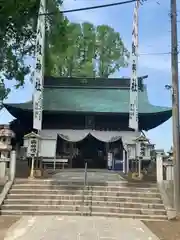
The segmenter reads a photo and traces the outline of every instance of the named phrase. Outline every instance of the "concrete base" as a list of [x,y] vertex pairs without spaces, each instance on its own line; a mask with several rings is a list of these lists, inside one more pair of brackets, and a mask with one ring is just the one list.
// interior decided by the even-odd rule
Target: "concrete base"
[[42,171],[38,169],[39,170],[34,170],[34,176],[33,177],[29,176],[28,178],[30,179],[34,179],[40,177],[44,176],[43,175],[43,172]]
[[38,169],[39,170],[34,170],[34,173],[35,177],[42,177],[43,176],[42,171]]
[[173,205],[171,200],[167,193],[167,189],[166,186],[168,183],[168,181],[163,181],[160,183],[158,183],[159,191],[160,191],[164,206],[165,206],[166,211],[168,219],[169,220],[173,220],[177,218],[177,214],[175,210],[172,205]]

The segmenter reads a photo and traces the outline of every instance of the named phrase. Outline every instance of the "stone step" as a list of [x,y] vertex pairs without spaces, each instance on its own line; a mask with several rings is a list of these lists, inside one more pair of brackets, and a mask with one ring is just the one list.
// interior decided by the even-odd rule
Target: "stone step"
[[48,205],[43,204],[39,205],[29,204],[6,204],[1,207],[1,210],[20,210],[18,211],[25,210],[30,210],[35,211],[40,210],[44,211],[47,210],[56,211],[54,210],[63,211],[82,211],[95,213],[96,212],[120,213],[139,214],[152,215],[150,214],[157,215],[166,215],[166,211],[163,209],[152,209],[134,208],[130,208],[120,207],[122,208],[116,207],[110,207],[104,206],[106,207],[95,206],[89,207],[91,206],[83,205],[85,206],[79,205]]
[[[73,181],[67,180],[49,179],[15,179],[14,183],[17,184],[34,184],[32,185],[39,184],[43,184],[47,185],[50,184],[67,185],[73,185],[84,186],[84,181]],[[92,186],[121,186],[119,185],[128,186],[133,186],[145,188],[150,188],[152,187],[157,188],[157,184],[155,183],[151,183],[137,182],[137,183],[121,180],[119,181],[108,181],[106,182],[102,181],[94,182],[96,181],[90,182],[88,180],[87,185]]]
[[26,193],[18,194],[10,193],[9,195],[8,193],[7,199],[17,199],[21,200],[25,198],[25,199],[27,198],[31,200],[34,199],[41,199],[42,202],[44,199],[48,199],[50,200],[54,199],[65,200],[72,200],[70,201],[77,200],[81,200],[83,198],[82,194],[68,195],[70,194],[42,194],[30,193]]
[[52,205],[42,204],[38,205],[30,204],[6,204],[2,206],[1,205],[1,210],[20,210],[18,211],[25,210],[30,210],[34,211],[41,210],[49,210],[56,211],[54,210],[61,211],[71,211],[69,212],[78,211],[82,211],[83,208],[84,212],[86,210],[87,212],[90,211],[89,208],[89,206],[75,205]]
[[31,210],[27,209],[29,210],[20,210],[22,211],[16,210],[1,210],[1,215],[6,216],[10,216],[8,215],[14,216],[18,215],[25,216],[30,216],[28,215],[32,216],[53,215],[57,216],[58,215],[71,215],[69,216],[78,215],[83,215],[81,214],[85,215],[85,213],[83,214],[80,210],[79,212],[77,211],[72,212],[71,210],[71,212],[67,211],[60,211],[56,210],[54,211],[50,210],[46,210],[42,211],[43,210],[39,210],[33,211],[35,210]]
[[[119,196],[136,197],[134,196],[143,197],[161,197],[160,193],[154,192],[139,192],[127,191],[113,192],[107,191],[109,192],[103,191],[85,191],[84,193],[95,196]],[[11,193],[18,194],[26,194],[30,193],[31,194],[36,193],[37,195],[44,194],[65,194],[65,193],[74,195],[77,194],[82,194],[83,192],[83,190],[70,190],[62,189],[58,190],[52,189],[16,189],[12,188],[10,191],[10,195]]]
[[45,211],[39,210],[35,211],[29,210],[24,210],[20,211],[14,210],[2,210],[1,213],[4,216],[10,216],[8,215],[14,216],[21,215],[25,216],[29,216],[50,215],[71,215],[69,216],[75,215],[94,216],[112,217],[121,218],[131,218],[150,221],[165,221],[167,220],[167,216],[163,215],[150,215],[140,214],[116,213],[106,213],[100,212],[92,213],[80,211],[73,212],[65,211],[61,211],[43,210]]
[[[99,206],[116,207],[120,207],[131,208],[136,207],[134,208],[153,209],[164,209],[164,205],[162,204],[154,204],[150,203],[134,202],[135,203],[129,202],[119,202],[101,201],[95,201],[85,200],[84,203],[85,205],[94,206]],[[8,199],[4,201],[4,204],[20,204],[41,205],[42,203],[48,205],[82,205],[84,201],[80,200],[73,200],[75,201],[69,200],[50,199],[41,199],[31,199],[31,200],[27,198],[28,199]]]
[[150,209],[160,209],[164,210],[164,205],[162,204],[156,204],[148,203],[150,204],[139,202],[141,203],[135,202],[117,202],[101,201],[93,201],[91,202],[87,201],[85,202],[93,207],[98,207],[96,206],[104,207],[108,207],[125,208],[133,208]]
[[[54,199],[65,200],[72,200],[70,201],[78,200],[82,200],[83,196],[83,195],[74,194],[76,195],[63,194],[40,194],[33,193],[23,194],[18,194],[10,193],[12,194],[8,194],[7,199],[20,199],[18,200],[28,199],[32,200],[33,199],[40,199],[44,200],[45,199],[50,200]],[[112,196],[86,196],[85,194],[84,199],[94,201],[105,201],[116,202],[126,202],[124,201],[130,202],[151,203],[155,204],[158,203],[162,203],[162,200],[159,198],[153,197],[132,197],[124,196],[126,197],[118,196],[120,197]]]
[[[38,183],[45,184],[52,184],[69,185],[79,185],[84,186],[84,175],[83,177],[79,177],[78,175],[73,179],[58,179],[53,178],[45,179],[26,179],[15,179],[14,183],[16,184],[19,183],[25,183],[40,184]],[[123,184],[128,182],[126,181],[106,181],[102,180],[96,181],[93,180],[93,181],[89,179],[90,180],[86,183],[89,185],[95,186],[98,185],[108,186],[109,185],[118,185]]]
[[94,196],[118,196],[116,197],[120,196],[133,197],[156,197],[161,198],[161,196],[159,192],[144,192],[138,191],[140,192],[136,191],[123,191],[115,192],[117,191],[112,192],[100,191],[92,191],[94,192],[90,192],[89,195]]
[[[117,191],[115,192],[124,191],[128,191],[147,192],[159,192],[159,191],[156,187],[150,188],[137,187],[121,185],[119,186],[88,186],[84,189],[91,191],[108,191],[106,192],[113,191]],[[47,189],[64,190],[62,189],[69,190],[81,190],[84,188],[78,185],[67,185],[49,184],[34,184],[28,183],[30,184],[17,184],[13,185],[12,189],[23,189],[21,190],[28,189],[42,189]]]
[[91,216],[95,216],[108,217],[125,218],[129,218],[138,219],[145,221],[164,221],[168,220],[166,215],[158,215],[150,214],[152,215],[140,214],[124,213],[114,213],[95,212],[91,213]]
[[97,206],[93,206],[92,205],[91,210],[92,213],[101,212],[106,213],[104,212],[113,213],[124,213],[135,214],[139,214],[152,215],[150,214],[157,215],[166,215],[166,213],[165,209],[152,209],[136,208],[131,208],[119,207],[121,208],[117,207],[109,207],[105,206],[103,207]]

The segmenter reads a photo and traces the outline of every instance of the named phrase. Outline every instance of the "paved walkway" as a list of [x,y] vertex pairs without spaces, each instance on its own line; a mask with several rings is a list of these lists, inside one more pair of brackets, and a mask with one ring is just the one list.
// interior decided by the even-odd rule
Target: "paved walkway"
[[57,216],[59,217],[51,216],[37,217],[22,217],[15,225],[11,227],[4,240],[50,240],[48,239],[57,240],[159,240],[142,222],[138,220],[128,219],[121,219],[109,218],[97,217],[65,216]]
[[[87,181],[93,183],[104,183],[117,181],[124,180],[118,173],[112,171],[95,169],[95,170],[92,169],[88,169],[87,176]],[[84,170],[82,169],[75,169],[73,170],[65,169],[52,176],[53,179],[57,179],[63,181],[82,182],[84,181]]]

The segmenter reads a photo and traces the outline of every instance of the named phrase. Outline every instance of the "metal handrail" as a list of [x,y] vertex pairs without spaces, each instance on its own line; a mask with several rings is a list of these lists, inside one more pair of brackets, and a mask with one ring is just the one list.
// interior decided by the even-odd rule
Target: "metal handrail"
[[84,175],[84,185],[82,195],[82,209],[81,214],[84,215],[84,211],[85,203],[84,205],[85,197],[85,192],[87,184],[87,162],[85,162]]
[[87,183],[87,162],[85,162],[84,176],[84,189],[86,187]]

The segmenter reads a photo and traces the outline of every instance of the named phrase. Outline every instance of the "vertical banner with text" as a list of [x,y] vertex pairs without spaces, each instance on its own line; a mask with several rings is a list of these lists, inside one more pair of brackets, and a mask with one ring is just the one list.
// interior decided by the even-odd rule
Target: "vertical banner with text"
[[45,15],[41,15],[46,12],[45,0],[40,0],[40,5],[38,18],[37,25],[36,50],[35,48],[35,67],[33,83],[34,87],[33,100],[33,128],[39,130],[43,129],[42,128],[42,123],[43,103],[43,92],[44,72],[44,59],[45,39]]
[[132,51],[131,56],[132,72],[130,84],[130,97],[129,116],[129,127],[137,131],[138,131],[139,126],[138,111],[138,94],[139,90],[137,73],[138,61],[138,16],[139,4],[139,0],[137,0],[135,4],[133,19],[133,23],[132,40]]

